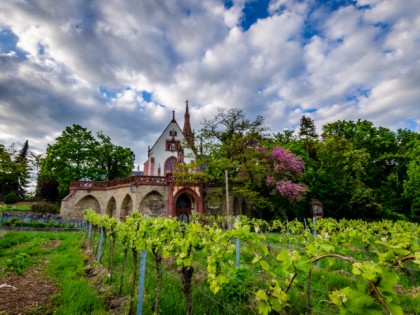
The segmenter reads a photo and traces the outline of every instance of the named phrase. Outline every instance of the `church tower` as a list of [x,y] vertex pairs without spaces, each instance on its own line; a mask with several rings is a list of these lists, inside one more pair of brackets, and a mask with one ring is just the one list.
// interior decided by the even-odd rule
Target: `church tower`
[[186,109],[184,117],[184,121],[183,132],[185,138],[192,149],[194,150],[194,135],[191,129],[190,121],[190,117],[189,110],[188,99],[186,102]]

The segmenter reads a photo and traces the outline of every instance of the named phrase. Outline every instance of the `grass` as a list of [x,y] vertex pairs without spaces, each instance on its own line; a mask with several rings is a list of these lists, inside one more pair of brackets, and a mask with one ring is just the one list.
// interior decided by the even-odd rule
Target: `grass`
[[[21,257],[14,263],[19,265],[21,272],[33,265],[41,265],[46,261],[50,262],[46,265],[46,272],[52,281],[57,282],[60,288],[59,294],[51,298],[53,303],[56,307],[53,314],[108,314],[105,308],[104,299],[99,296],[97,289],[89,286],[88,282],[84,276],[84,264],[83,255],[81,249],[83,241],[83,233],[77,233],[26,232],[13,232],[11,231],[4,234],[0,239],[0,270],[4,270],[0,275],[1,282],[1,276],[14,271],[17,268],[12,268],[16,257]],[[40,245],[52,240],[58,240],[62,242],[56,247],[44,247]]]
[[[81,249],[84,241],[83,233],[12,232],[0,234],[0,271],[11,272],[9,265],[14,257],[20,257],[15,263],[22,265],[22,270],[47,259],[49,262],[46,273],[60,284],[60,293],[54,298],[55,314],[111,314],[106,310],[104,298],[98,294],[98,289],[91,286],[85,276],[85,262],[87,258]],[[231,267],[230,281],[218,294],[212,294],[206,281],[207,271],[206,253],[198,250],[195,254],[193,264],[195,270],[192,284],[193,294],[194,314],[258,314],[255,299],[255,292],[261,287],[265,280],[258,265],[250,264],[253,257],[245,244],[241,244],[241,265],[238,269],[232,263]],[[336,314],[339,310],[328,302],[330,293],[335,290],[363,283],[363,280],[351,273],[351,264],[337,259],[331,266],[332,259],[321,260],[320,267],[314,266],[311,278],[311,306],[313,314]],[[170,258],[165,261],[160,306],[161,314],[185,314],[185,305],[180,272],[178,268]],[[95,284],[103,289],[106,285],[105,295],[112,298],[118,295],[120,280],[123,275],[122,297],[127,301],[133,279],[134,268],[133,263],[133,254],[129,252],[124,275],[121,274],[124,255],[121,244],[116,243],[114,261],[115,270],[112,281],[106,274],[101,283]],[[419,272],[415,271],[414,277],[407,271],[400,271],[399,275],[402,292],[399,296],[399,301],[406,314],[415,314],[420,308],[420,297],[412,292],[416,290],[415,283],[419,282]],[[283,314],[302,314],[306,312],[307,294],[307,277],[298,277],[289,291],[289,305]],[[143,306],[143,314],[153,314],[156,294],[156,275],[152,253],[147,253],[146,273]],[[289,246],[298,249],[300,245],[299,238],[288,240],[282,235],[269,235],[272,256]],[[101,265],[108,267],[110,239],[108,238],[103,246]],[[61,244],[52,248],[43,248],[42,244],[53,239],[62,240]],[[95,258],[100,233],[95,233],[92,247]],[[360,259],[367,260],[368,255],[361,250],[356,253]],[[92,261],[88,268],[97,268],[98,264]],[[358,248],[359,244],[351,244],[351,247]],[[128,310],[127,302],[126,307],[121,313]]]
[[[230,282],[222,288],[220,292],[215,295],[209,289],[206,279],[206,252],[196,251],[193,266],[195,270],[193,280],[193,294],[194,314],[258,314],[255,302],[255,293],[261,287],[265,280],[258,265],[254,265],[250,263],[253,256],[249,253],[245,245],[241,246],[241,267],[237,269],[232,263],[231,269]],[[332,291],[360,284],[365,284],[364,280],[351,273],[352,267],[350,263],[332,258],[320,261],[320,267],[314,266],[311,278],[311,305],[312,313],[336,314],[339,310],[329,302],[329,295]],[[179,269],[170,259],[165,265],[163,275],[163,283],[160,306],[162,314],[185,314],[185,305]],[[284,314],[301,314],[306,312],[307,300],[307,277],[298,277],[289,291],[289,305],[286,309]],[[143,314],[154,314],[154,308],[156,284],[156,275],[152,254],[148,253],[147,258],[145,286],[143,308]],[[419,297],[408,294],[409,290],[415,288],[413,280],[407,272],[400,272],[400,282],[404,287],[404,293],[400,295],[400,303],[404,308],[406,314],[416,314],[420,301]],[[123,257],[121,246],[117,244],[114,263],[116,270],[113,284],[116,294],[121,273],[121,268]],[[126,270],[123,294],[127,295],[130,289],[133,271],[133,258],[129,253]],[[288,243],[283,236],[275,235],[270,241],[273,256],[282,249],[287,248]],[[109,241],[103,248],[102,264],[108,266],[108,255]],[[364,259],[365,252],[356,253]],[[98,233],[96,233],[96,245],[98,241]],[[291,242],[291,246],[299,244]],[[280,273],[278,279],[282,279]],[[235,260],[232,255],[231,260]]]
[[31,211],[31,204],[32,206],[33,202],[24,201],[20,201],[14,204],[5,204],[4,202],[0,202],[0,212],[5,211],[12,211],[10,210],[17,211]]

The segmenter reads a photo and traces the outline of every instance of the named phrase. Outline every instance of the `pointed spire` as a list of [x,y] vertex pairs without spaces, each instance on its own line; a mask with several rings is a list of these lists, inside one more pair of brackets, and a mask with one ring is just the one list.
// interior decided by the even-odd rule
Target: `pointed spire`
[[194,146],[194,137],[193,133],[191,129],[190,118],[188,101],[187,99],[186,104],[186,112],[185,110],[184,120],[183,133],[187,141],[191,147],[192,149]]
[[175,120],[175,111],[171,111],[173,112],[173,115],[172,122],[176,121]]

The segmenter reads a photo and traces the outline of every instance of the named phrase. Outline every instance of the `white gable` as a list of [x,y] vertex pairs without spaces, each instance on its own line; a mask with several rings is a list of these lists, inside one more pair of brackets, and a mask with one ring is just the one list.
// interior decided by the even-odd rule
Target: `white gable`
[[155,143],[150,149],[148,160],[148,163],[145,164],[145,174],[150,175],[158,175],[158,169],[160,168],[161,172],[160,173],[161,177],[165,175],[165,163],[169,158],[176,159],[178,158],[177,143],[183,145],[184,155],[184,162],[187,164],[193,160],[193,151],[188,147],[186,147],[187,143],[182,131],[175,119],[172,119],[161,135]]

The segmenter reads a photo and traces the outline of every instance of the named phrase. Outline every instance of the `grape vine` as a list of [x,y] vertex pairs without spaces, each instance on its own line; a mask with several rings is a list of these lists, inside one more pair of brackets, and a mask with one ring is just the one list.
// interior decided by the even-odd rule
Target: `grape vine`
[[[321,261],[323,268],[330,268],[339,263],[348,265],[353,277],[360,279],[356,284],[333,290],[328,295],[329,299],[328,303],[335,305],[340,314],[358,314],[362,311],[371,314],[403,314],[395,288],[399,280],[399,272],[405,270],[407,265],[420,266],[420,255],[418,241],[419,233],[413,233],[412,224],[407,222],[394,222],[388,221],[367,223],[359,220],[344,220],[324,219],[304,224],[296,220],[288,222],[274,221],[270,223],[261,220],[244,218],[235,219],[230,230],[223,229],[229,223],[227,218],[192,216],[189,225],[170,218],[146,218],[136,212],[123,223],[109,217],[100,215],[89,209],[85,213],[87,221],[98,227],[104,228],[110,238],[110,253],[112,253],[115,239],[123,246],[125,255],[131,250],[135,258],[133,263],[138,264],[137,253],[145,248],[153,255],[156,271],[157,282],[155,312],[159,314],[159,301],[162,282],[162,265],[165,259],[171,258],[180,267],[186,304],[186,314],[193,314],[193,308],[191,295],[194,267],[195,251],[205,253],[207,270],[207,281],[212,292],[217,295],[233,278],[235,270],[235,240],[240,239],[241,245],[242,263],[256,271],[256,288],[253,294],[259,313],[264,314],[288,312],[291,288],[296,285],[306,287],[306,306],[307,314],[311,313],[311,285],[312,273]],[[134,296],[135,284],[133,282],[131,296]],[[112,270],[111,258],[107,266]],[[278,245],[283,243],[286,236],[287,242],[284,246]]]

